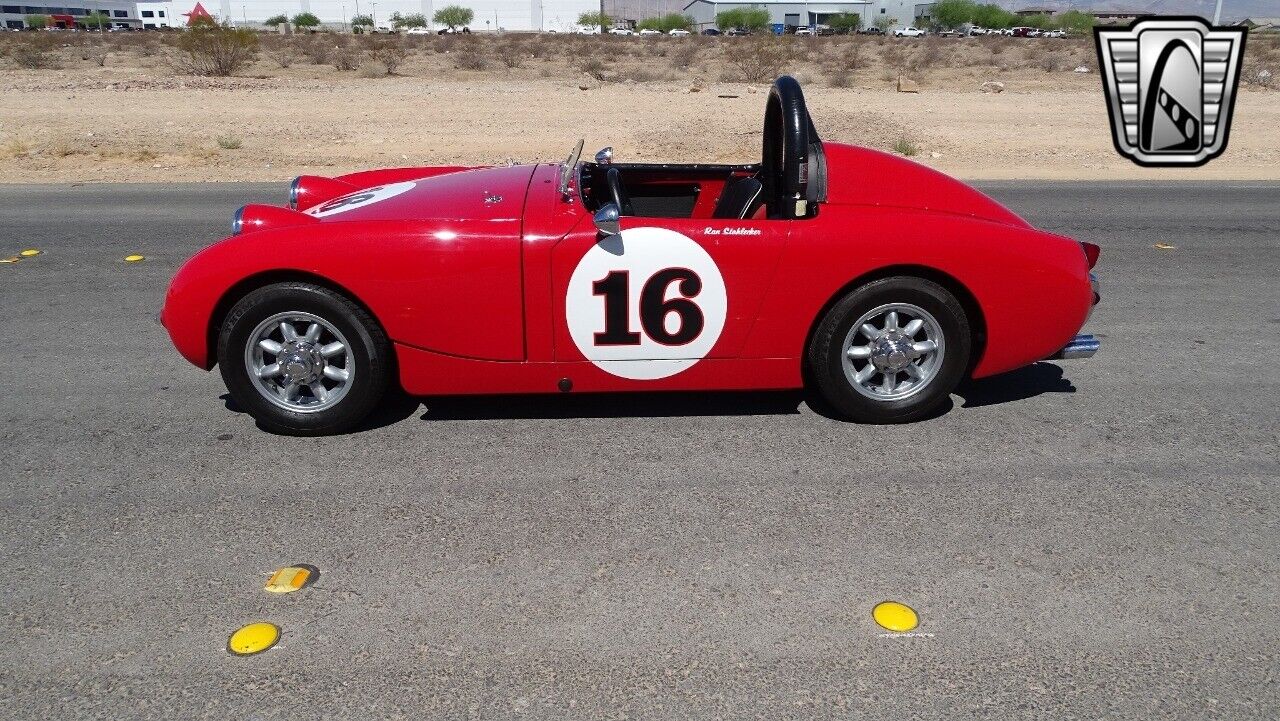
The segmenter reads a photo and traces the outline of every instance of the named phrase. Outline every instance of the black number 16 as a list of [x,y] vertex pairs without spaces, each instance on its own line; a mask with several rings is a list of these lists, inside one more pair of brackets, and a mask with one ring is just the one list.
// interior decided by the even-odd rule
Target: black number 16
[[[640,318],[643,331],[654,341],[664,345],[675,346],[687,344],[699,336],[704,328],[704,316],[697,304],[690,300],[701,292],[702,282],[697,274],[686,268],[668,268],[655,273],[644,283],[640,298]],[[640,334],[629,329],[629,273],[625,271],[613,271],[593,283],[593,294],[605,298],[605,331],[593,334],[596,346],[640,345]],[[676,332],[670,334],[666,329],[665,319],[669,313],[677,313],[680,321]],[[664,300],[667,289],[673,282],[679,282],[678,290],[683,297]]]

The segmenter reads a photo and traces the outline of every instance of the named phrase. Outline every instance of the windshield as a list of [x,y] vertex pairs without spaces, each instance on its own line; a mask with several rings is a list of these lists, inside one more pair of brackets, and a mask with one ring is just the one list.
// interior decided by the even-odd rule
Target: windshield
[[561,172],[559,183],[559,193],[563,196],[567,194],[568,190],[569,182],[577,165],[584,146],[584,140],[580,139],[566,160]]

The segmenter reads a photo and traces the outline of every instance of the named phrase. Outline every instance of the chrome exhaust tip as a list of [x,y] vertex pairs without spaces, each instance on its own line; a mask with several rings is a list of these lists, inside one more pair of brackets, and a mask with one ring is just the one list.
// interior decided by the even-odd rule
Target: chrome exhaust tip
[[1075,335],[1070,343],[1051,357],[1053,359],[1080,359],[1092,357],[1100,349],[1100,340],[1090,334]]

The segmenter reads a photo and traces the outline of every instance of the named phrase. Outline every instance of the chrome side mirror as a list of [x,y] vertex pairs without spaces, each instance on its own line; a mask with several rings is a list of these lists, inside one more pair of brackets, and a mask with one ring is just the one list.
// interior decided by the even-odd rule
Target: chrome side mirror
[[594,224],[598,231],[605,236],[611,236],[619,234],[620,230],[619,220],[620,216],[619,210],[617,205],[613,203],[607,203],[595,212],[594,217]]
[[613,159],[613,148],[611,147],[606,147],[597,152],[595,156],[595,162],[599,165],[608,165],[612,163]]

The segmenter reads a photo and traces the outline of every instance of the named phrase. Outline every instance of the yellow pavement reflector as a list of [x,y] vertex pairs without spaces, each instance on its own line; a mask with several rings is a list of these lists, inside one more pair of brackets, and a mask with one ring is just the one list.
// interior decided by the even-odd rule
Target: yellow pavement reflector
[[319,570],[313,566],[302,564],[283,568],[274,572],[265,586],[266,591],[276,593],[288,593],[299,590],[314,582],[319,574]]
[[241,656],[253,655],[267,650],[276,644],[280,636],[280,629],[273,624],[265,622],[257,622],[243,626],[230,636],[227,646],[228,653]]
[[21,258],[17,256],[0,259],[0,264],[12,264],[20,262]]
[[20,251],[20,256],[25,257],[31,257],[39,255],[42,251],[35,249],[27,249]]
[[141,261],[145,259],[144,255],[136,254],[132,254],[124,257],[124,261],[127,262],[132,263]]
[[915,611],[910,607],[900,603],[891,601],[886,601],[876,605],[873,610],[873,618],[877,624],[891,631],[898,632],[905,632],[914,629],[918,624],[918,617]]

